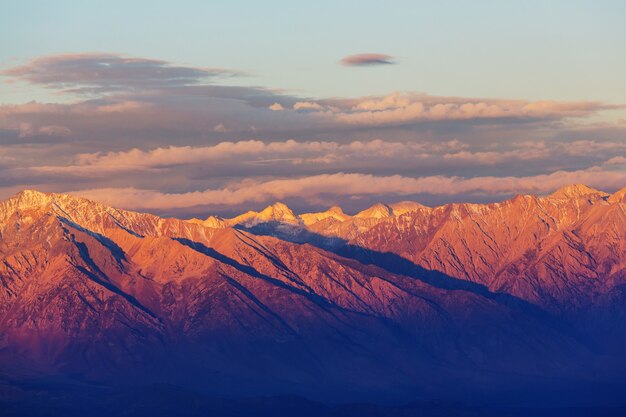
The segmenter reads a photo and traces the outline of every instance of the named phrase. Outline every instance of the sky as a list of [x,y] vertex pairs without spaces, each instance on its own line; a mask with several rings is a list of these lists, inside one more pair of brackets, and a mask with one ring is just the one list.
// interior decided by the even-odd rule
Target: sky
[[25,188],[73,193],[125,208],[183,217],[233,214],[283,200],[297,211],[315,210],[338,204],[350,213],[379,201],[417,200],[430,206],[455,201],[490,202],[521,193],[544,194],[569,183],[583,183],[610,192],[626,186],[626,12],[625,1],[392,1],[247,2],[163,1],[26,1],[4,3],[0,23],[0,199]]

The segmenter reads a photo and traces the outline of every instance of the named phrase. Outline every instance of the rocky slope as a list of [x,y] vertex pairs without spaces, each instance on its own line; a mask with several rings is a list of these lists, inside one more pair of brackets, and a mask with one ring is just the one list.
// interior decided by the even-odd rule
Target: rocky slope
[[431,208],[410,201],[391,205],[378,204],[353,216],[346,215],[337,208],[331,209],[342,213],[341,217],[317,213],[299,215],[299,226],[277,220],[262,221],[259,217],[253,224],[240,223],[234,218],[229,224],[238,224],[256,233],[273,235],[294,241],[314,243],[350,256],[366,257],[368,251],[373,258],[383,253],[397,255],[398,262],[404,260],[429,271],[437,271],[454,278],[482,285],[493,292],[510,294],[554,312],[566,313],[597,305],[598,299],[615,296],[610,294],[623,285],[626,278],[626,188],[611,195],[582,185],[572,185],[561,189],[548,196],[521,195],[506,201],[490,204],[452,204]]
[[623,286],[626,279],[626,205],[623,199],[624,190],[611,196],[578,184],[561,189],[546,197],[518,196],[511,200],[487,205],[456,204],[430,209],[421,209],[381,221],[366,232],[350,240],[349,244],[382,252],[391,252],[429,270],[436,270],[456,278],[482,284],[491,291],[508,293],[554,312],[566,313],[594,306]]
[[[124,377],[131,371],[149,379],[178,378],[232,390],[321,393],[380,392],[428,395],[467,388],[478,377],[487,391],[504,381],[553,378],[590,378],[586,368],[603,369],[605,362],[580,329],[563,320],[567,312],[595,309],[598,320],[605,314],[621,314],[625,253],[624,190],[612,195],[574,185],[547,197],[522,196],[500,203],[487,205],[455,204],[431,209],[409,201],[395,205],[379,205],[351,217],[339,209],[297,216],[282,203],[232,219],[181,220],[119,210],[73,196],[24,191],[0,205],[0,374],[76,374],[96,380]],[[258,233],[274,233],[284,239]]]

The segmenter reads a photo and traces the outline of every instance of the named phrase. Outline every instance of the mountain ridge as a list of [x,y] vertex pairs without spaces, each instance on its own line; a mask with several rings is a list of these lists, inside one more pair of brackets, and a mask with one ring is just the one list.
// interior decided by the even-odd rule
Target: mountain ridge
[[[402,215],[407,212],[422,209],[441,209],[451,205],[470,205],[476,207],[498,203],[449,203],[432,207],[426,206],[418,202],[406,200],[394,203],[385,203],[379,202],[352,215],[346,214],[340,206],[331,206],[327,211],[319,212],[307,212],[296,215],[288,206],[281,202],[276,202],[267,206],[259,212],[251,211],[229,218],[211,215],[206,219],[217,219],[230,226],[244,222],[254,215],[259,217],[255,221],[265,222],[274,221],[292,222],[302,216],[312,216],[319,214],[328,216],[334,214],[344,217],[377,218]],[[502,203],[522,197],[534,197],[546,199],[556,199],[579,198],[595,195],[605,197],[609,200],[622,200],[626,194],[626,186],[612,194],[604,192],[582,184],[571,184],[559,188],[551,193],[540,196],[533,194],[518,194],[510,199],[498,202]],[[25,189],[4,201],[16,200],[21,208],[36,206],[59,201],[67,201],[72,199],[99,204],[104,207],[108,206],[86,198],[66,193],[56,193],[44,192],[33,189]],[[204,221],[199,219],[188,219],[187,221],[199,223]],[[131,213],[141,213],[141,212],[119,209]]]
[[[79,197],[26,190],[0,204],[0,375],[16,368],[45,375],[76,374],[98,381],[124,380],[131,373],[150,379],[187,378],[210,387],[235,382],[255,394],[261,385],[275,393],[291,392],[322,397],[352,386],[355,392],[384,392],[406,398],[422,393],[460,395],[468,390],[490,392],[504,381],[529,378],[538,384],[547,377],[586,381],[599,371],[621,384],[621,360],[626,342],[626,213],[623,189],[611,195],[581,186],[571,186],[547,196],[517,196],[499,203],[481,204],[457,203],[431,208],[412,202],[376,206],[363,216],[348,216],[338,206],[322,213],[295,214],[281,203],[229,225],[226,219],[215,218],[220,227],[212,227],[197,219],[183,220],[117,209]],[[471,386],[476,374],[487,381],[484,386]],[[167,358],[162,370],[153,367]]]

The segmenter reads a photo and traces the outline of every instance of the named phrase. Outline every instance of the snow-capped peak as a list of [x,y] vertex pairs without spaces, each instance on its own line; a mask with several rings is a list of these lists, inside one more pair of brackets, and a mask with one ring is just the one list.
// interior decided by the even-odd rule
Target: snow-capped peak
[[276,222],[292,224],[299,224],[298,218],[297,218],[289,207],[282,203],[278,202],[267,207],[260,212],[253,211],[249,211],[243,214],[227,220],[225,221],[229,225],[244,225],[248,227],[254,226],[261,223]]
[[266,221],[273,221],[286,222],[290,223],[295,222],[297,223],[297,218],[289,207],[284,204],[280,202],[277,202],[267,207],[258,214],[258,219]]
[[334,206],[323,212],[305,213],[299,216],[303,223],[307,226],[326,219],[331,218],[335,219],[339,221],[344,221],[350,219],[350,216],[344,213],[340,206]]
[[221,218],[216,216],[209,216],[208,218],[201,222],[202,225],[213,228],[223,228],[227,227],[227,223]]
[[390,217],[393,215],[393,211],[391,207],[381,203],[378,203],[356,214],[354,217],[358,218],[367,219],[378,219]]

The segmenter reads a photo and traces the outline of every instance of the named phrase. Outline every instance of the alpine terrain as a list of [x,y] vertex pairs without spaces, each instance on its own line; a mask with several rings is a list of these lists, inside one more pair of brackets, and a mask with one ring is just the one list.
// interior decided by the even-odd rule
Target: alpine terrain
[[[121,210],[70,195],[23,191],[0,204],[0,392],[5,399],[36,402],[43,385],[65,384],[88,399],[94,389],[127,394],[141,386],[165,384],[224,399],[236,395],[252,398],[293,395],[319,401],[378,401],[395,403],[447,400],[487,404],[542,405],[549,397],[551,405],[621,404],[626,383],[626,188],[611,195],[582,185],[570,185],[546,196],[522,195],[494,204],[451,204],[430,208],[414,202],[378,204],[352,216],[335,206],[324,212],[296,214],[279,202],[259,212],[250,211],[234,218],[177,219]],[[162,395],[158,390],[142,394],[154,399]]]

